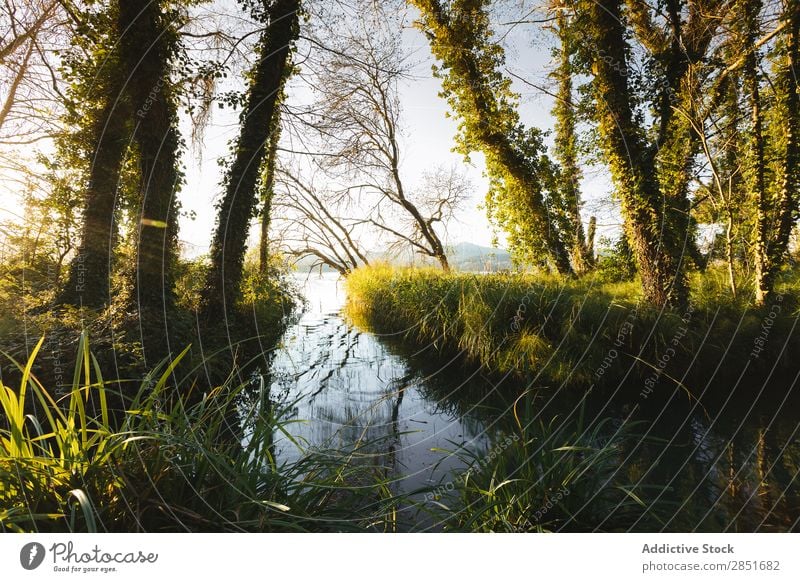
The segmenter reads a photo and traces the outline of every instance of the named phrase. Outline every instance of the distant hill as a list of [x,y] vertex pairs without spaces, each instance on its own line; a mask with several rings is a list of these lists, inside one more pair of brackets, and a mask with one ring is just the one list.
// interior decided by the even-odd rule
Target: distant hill
[[462,271],[492,271],[511,268],[512,265],[510,255],[506,250],[482,246],[466,242],[454,244],[449,250],[448,258],[453,268]]
[[[482,246],[466,242],[462,242],[448,247],[448,259],[453,269],[461,271],[493,271],[511,268],[512,264],[509,254],[506,250]],[[400,266],[435,264],[432,260],[410,252],[391,255],[385,252],[368,252],[368,258],[372,261],[381,261]],[[297,269],[303,271],[309,269],[316,261],[311,257],[306,257],[296,263]],[[323,267],[323,272],[333,271],[327,267]]]

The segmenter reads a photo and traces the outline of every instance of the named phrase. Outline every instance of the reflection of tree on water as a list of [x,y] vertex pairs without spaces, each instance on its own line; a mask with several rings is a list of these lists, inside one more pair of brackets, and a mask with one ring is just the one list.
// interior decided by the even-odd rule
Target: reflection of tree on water
[[[272,400],[297,402],[289,417],[307,422],[290,425],[293,436],[312,447],[350,451],[357,463],[374,467],[394,483],[395,492],[409,492],[421,487],[436,486],[463,472],[463,465],[454,456],[445,456],[440,449],[457,450],[459,444],[472,449],[478,456],[490,449],[493,436],[516,426],[509,407],[527,385],[513,376],[488,378],[455,355],[443,355],[430,348],[413,350],[391,339],[355,331],[333,312],[294,327],[273,362]],[[638,410],[649,439],[629,438],[620,468],[630,483],[640,483],[649,502],[656,497],[671,511],[661,519],[664,529],[682,531],[797,530],[800,513],[800,450],[796,420],[785,414],[778,418],[766,399],[763,419],[750,410],[752,403],[726,399],[723,403],[704,398],[705,411],[684,402],[650,403],[651,410]],[[580,395],[543,390],[536,393],[528,419],[569,418]],[[623,395],[609,401],[609,394],[597,394],[587,400],[586,419],[626,418],[633,403]],[[276,455],[287,458],[294,448],[276,434]],[[608,422],[609,432],[618,425]]]
[[[673,510],[663,525],[665,530],[690,531],[780,531],[797,530],[800,517],[800,481],[798,477],[800,454],[800,443],[797,439],[797,428],[779,422],[769,429],[769,419],[757,418],[738,431],[721,422],[713,422],[701,417],[694,417],[678,426],[673,422],[655,423],[652,442],[636,444],[631,458],[637,459],[627,468],[637,479],[658,491],[657,496],[661,501],[669,503]],[[727,414],[733,416],[733,411],[722,410],[719,415]]]
[[392,440],[388,448],[388,454],[389,464],[393,474],[396,470],[396,450],[401,444],[401,435],[399,425],[399,415],[406,388],[404,384],[397,389],[397,395],[392,406],[392,415],[391,419],[392,429]]
[[326,319],[319,323],[311,325],[302,325],[288,341],[291,345],[287,349],[280,350],[274,370],[274,383],[283,387],[299,384],[307,385],[313,387],[310,397],[312,398],[324,390],[333,376],[348,366],[359,343],[360,333]]
[[[273,394],[282,394],[288,402],[297,401],[287,417],[305,422],[290,425],[292,437],[311,447],[352,452],[357,462],[371,464],[386,472],[387,477],[401,480],[410,475],[418,486],[430,479],[426,472],[441,456],[431,449],[447,447],[449,441],[472,440],[483,433],[483,427],[477,420],[464,418],[425,396],[425,382],[436,381],[422,375],[416,370],[411,372],[405,359],[391,353],[374,336],[356,331],[335,314],[323,314],[311,322],[302,321],[290,331],[272,366]],[[298,454],[280,435],[276,435],[278,456]]]

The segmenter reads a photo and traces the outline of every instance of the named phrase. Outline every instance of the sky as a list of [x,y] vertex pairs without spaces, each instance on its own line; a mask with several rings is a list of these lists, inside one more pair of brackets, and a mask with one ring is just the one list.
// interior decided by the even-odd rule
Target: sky
[[[418,181],[424,172],[436,165],[448,166],[458,164],[469,177],[474,187],[473,195],[448,228],[448,244],[466,241],[487,246],[491,245],[492,231],[483,211],[477,209],[486,191],[488,182],[484,177],[481,155],[475,156],[473,167],[465,164],[462,156],[451,152],[457,124],[455,120],[445,117],[448,109],[446,102],[437,95],[442,85],[431,73],[432,58],[420,32],[408,30],[406,50],[414,51],[416,65],[411,79],[402,83],[400,88],[403,111],[402,160],[403,178],[411,185]],[[238,114],[229,110],[217,110],[205,135],[203,162],[199,163],[187,156],[187,182],[181,198],[183,209],[193,213],[194,219],[183,219],[181,223],[181,239],[195,254],[207,251],[208,235],[214,225],[215,212],[209,201],[219,194],[220,174],[216,159],[228,152],[227,142],[236,136],[238,129]],[[291,86],[287,100],[293,98]]]

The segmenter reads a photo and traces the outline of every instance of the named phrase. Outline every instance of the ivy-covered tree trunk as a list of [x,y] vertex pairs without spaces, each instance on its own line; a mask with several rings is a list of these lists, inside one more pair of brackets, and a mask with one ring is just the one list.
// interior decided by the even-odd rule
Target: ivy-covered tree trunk
[[800,196],[798,192],[800,185],[800,123],[800,96],[797,92],[800,74],[800,3],[788,1],[784,17],[787,22],[786,39],[786,54],[779,81],[780,85],[779,96],[782,102],[782,110],[785,114],[785,125],[786,129],[784,158],[781,169],[780,188],[777,209],[779,216],[773,252],[770,276],[773,280],[779,266],[783,260],[787,251],[792,229],[797,219],[800,206]]
[[[797,219],[798,209],[798,165],[800,154],[798,141],[800,128],[800,100],[798,96],[798,75],[800,71],[800,60],[798,56],[798,37],[800,33],[800,3],[787,1],[783,18],[786,24],[783,53],[776,85],[777,100],[782,123],[780,129],[785,132],[783,158],[779,167],[777,201],[768,200],[763,181],[764,143],[756,144],[756,137],[761,135],[762,129],[760,123],[757,79],[750,69],[754,66],[755,56],[749,57],[746,71],[752,110],[754,163],[761,161],[761,172],[755,167],[753,177],[758,203],[758,213],[756,277],[756,303],[763,305],[774,291],[775,280],[787,252],[792,229]],[[758,15],[748,14],[748,21]]]
[[[697,268],[704,269],[706,264],[696,243],[697,225],[693,219],[689,197],[690,185],[695,175],[694,168],[697,155],[701,148],[701,141],[690,120],[696,117],[696,96],[702,89],[703,68],[707,66],[704,58],[719,24],[714,16],[720,0],[696,0],[690,7],[682,0],[665,0],[667,25],[662,44],[654,58],[661,74],[657,77],[658,94],[654,105],[658,115],[655,143],[657,176],[660,189],[664,197],[664,221],[675,234],[681,255],[691,259]],[[684,16],[684,9],[689,17]]]
[[580,180],[581,176],[577,152],[576,121],[576,113],[573,101],[573,69],[571,61],[574,50],[574,32],[570,27],[569,16],[564,5],[558,2],[555,7],[557,25],[556,30],[560,44],[557,54],[558,58],[558,66],[552,75],[558,85],[553,114],[555,118],[555,155],[560,167],[560,196],[566,215],[568,226],[565,238],[570,250],[570,256],[573,270],[579,275],[591,269],[592,259],[589,254],[580,213],[581,198],[580,191]]
[[742,72],[750,122],[749,133],[747,173],[748,189],[755,209],[756,219],[753,244],[755,259],[755,299],[758,304],[763,303],[768,293],[769,249],[770,228],[769,217],[771,211],[766,182],[765,142],[759,70],[760,66],[758,50],[755,45],[759,30],[759,16],[762,6],[760,1],[743,0],[738,3],[737,15],[740,19],[741,33],[741,43],[746,53]]
[[[110,283],[115,251],[119,236],[116,212],[120,178],[130,137],[130,108],[124,89],[126,75],[120,64],[117,52],[112,50],[99,57],[99,70],[91,89],[92,97],[100,102],[99,110],[87,124],[86,147],[89,153],[87,181],[82,210],[80,238],[75,257],[71,261],[65,283],[56,300],[60,304],[93,307],[101,307],[109,303],[110,295]],[[119,31],[124,29],[123,24],[115,20],[111,39],[119,38]]]
[[267,6],[269,22],[259,42],[258,60],[254,68],[241,123],[240,135],[236,144],[233,159],[225,177],[225,192],[219,205],[217,223],[210,250],[211,265],[204,295],[204,308],[207,315],[233,309],[240,296],[244,262],[250,222],[254,215],[258,197],[258,188],[260,173],[271,131],[274,111],[284,82],[288,75],[290,50],[298,34],[300,0],[276,0]]
[[280,108],[276,105],[272,123],[268,149],[264,163],[262,179],[262,201],[260,223],[259,256],[259,269],[261,273],[266,273],[269,262],[269,230],[271,221],[272,203],[274,195],[274,189],[277,151],[280,134]]
[[586,255],[592,265],[595,265],[595,249],[596,227],[597,226],[596,217],[593,215],[590,216],[586,235]]
[[602,4],[591,1],[583,2],[583,9],[589,18],[589,37],[599,129],[612,176],[621,198],[627,236],[635,255],[642,281],[644,298],[653,305],[662,306],[684,304],[688,299],[688,287],[684,269],[683,253],[689,234],[686,229],[675,228],[666,209],[670,201],[663,196],[655,170],[657,149],[648,144],[642,129],[636,121],[628,78],[628,51],[626,33],[620,0],[613,0]]
[[179,167],[180,140],[177,127],[177,110],[171,87],[170,68],[177,41],[173,16],[166,12],[159,2],[148,0],[127,0],[120,3],[120,20],[129,24],[119,44],[125,70],[130,71],[126,89],[130,95],[134,114],[134,139],[137,144],[140,174],[139,220],[136,225],[132,299],[141,311],[155,310],[161,314],[174,305],[174,274],[178,253],[178,213],[176,191],[181,178]]
[[541,169],[543,153],[539,131],[524,128],[515,107],[517,97],[510,91],[510,82],[500,71],[504,58],[502,47],[492,40],[486,1],[467,0],[445,4],[439,0],[411,0],[422,14],[420,25],[429,40],[432,52],[447,73],[442,77],[443,92],[455,114],[461,120],[458,150],[465,155],[475,151],[483,151],[492,188],[486,204],[491,216],[507,233],[509,246],[515,255],[541,262],[548,261],[559,273],[572,273],[569,254],[560,231],[544,201]]

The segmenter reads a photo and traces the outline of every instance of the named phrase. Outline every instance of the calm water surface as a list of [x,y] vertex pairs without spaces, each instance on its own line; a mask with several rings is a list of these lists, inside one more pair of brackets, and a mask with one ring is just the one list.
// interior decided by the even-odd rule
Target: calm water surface
[[[286,418],[301,421],[286,426],[294,438],[308,447],[352,450],[367,442],[366,459],[387,469],[396,492],[411,493],[421,488],[441,485],[464,469],[464,462],[448,452],[464,446],[480,454],[488,450],[510,418],[508,397],[531,387],[509,378],[490,378],[456,360],[444,358],[429,348],[415,353],[392,337],[380,337],[353,327],[342,315],[345,298],[343,282],[333,275],[312,275],[302,281],[309,308],[288,330],[272,362],[270,390],[273,400],[292,403]],[[797,530],[800,517],[800,430],[796,379],[778,381],[763,394],[748,387],[731,387],[731,392],[701,406],[688,402],[680,390],[651,409],[631,405],[630,398],[601,397],[589,403],[585,413],[590,420],[611,417],[610,428],[635,415],[642,438],[630,443],[619,462],[626,482],[659,489],[651,496],[674,507],[674,516],[663,525],[664,529],[720,531]],[[539,399],[535,414],[547,420],[576,416],[575,399],[546,396]],[[297,447],[281,434],[275,442],[277,457],[289,460],[299,454]],[[433,524],[410,512],[402,521],[404,529],[428,529]],[[422,493],[411,496],[421,501]]]
[[[464,372],[458,362],[442,362],[429,373],[415,369],[406,358],[395,353],[372,333],[360,331],[345,320],[342,313],[345,297],[343,282],[333,275],[313,275],[307,280],[303,279],[307,308],[298,321],[287,330],[282,346],[276,352],[271,371],[273,399],[294,403],[285,418],[302,421],[286,426],[292,437],[306,446],[350,450],[360,443],[370,443],[368,455],[374,455],[373,462],[387,468],[397,492],[409,493],[421,488],[438,484],[452,472],[464,467],[457,457],[444,452],[466,447],[479,451],[487,447],[491,430],[476,414],[462,413],[428,393],[429,384],[448,378],[455,396],[463,388],[476,382],[476,376]],[[289,459],[299,454],[298,447],[279,434],[275,442],[278,458]]]

